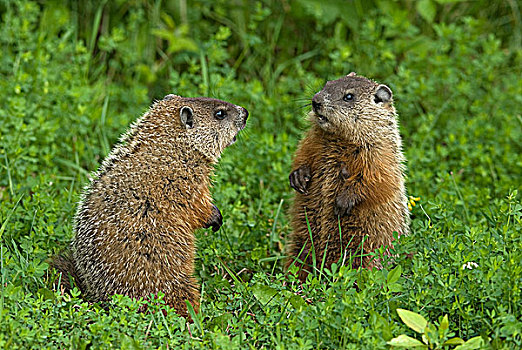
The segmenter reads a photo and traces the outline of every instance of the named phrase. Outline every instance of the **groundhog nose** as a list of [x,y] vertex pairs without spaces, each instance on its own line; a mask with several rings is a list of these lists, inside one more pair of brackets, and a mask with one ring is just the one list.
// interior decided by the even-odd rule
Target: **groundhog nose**
[[321,103],[316,101],[315,98],[312,101],[312,106],[315,113],[318,114],[320,113],[321,105],[322,105]]
[[242,108],[244,116],[244,122],[245,124],[248,118],[249,114],[248,110],[247,110],[244,108]]

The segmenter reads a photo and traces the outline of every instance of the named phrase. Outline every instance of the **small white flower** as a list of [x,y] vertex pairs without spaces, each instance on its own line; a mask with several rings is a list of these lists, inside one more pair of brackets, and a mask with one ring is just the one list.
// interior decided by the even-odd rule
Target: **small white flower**
[[475,262],[472,261],[464,264],[463,263],[462,270],[467,269],[471,270],[478,267],[479,265]]

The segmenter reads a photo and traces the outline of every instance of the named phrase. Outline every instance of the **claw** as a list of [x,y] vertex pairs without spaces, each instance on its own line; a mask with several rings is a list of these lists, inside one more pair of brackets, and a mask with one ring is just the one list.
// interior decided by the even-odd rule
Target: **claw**
[[307,194],[309,183],[311,179],[310,168],[308,165],[304,165],[293,171],[289,176],[289,181],[292,188],[298,192],[302,194]]
[[205,225],[204,228],[209,228],[211,227],[213,232],[215,232],[219,230],[223,223],[223,218],[221,213],[217,206],[213,205],[212,208],[212,212],[211,216]]

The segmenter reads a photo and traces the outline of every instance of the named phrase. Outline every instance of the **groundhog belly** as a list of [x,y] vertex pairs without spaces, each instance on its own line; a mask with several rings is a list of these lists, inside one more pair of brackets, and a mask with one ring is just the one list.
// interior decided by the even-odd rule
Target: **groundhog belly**
[[[84,202],[82,215],[85,221],[97,224],[78,226],[74,252],[82,252],[75,259],[80,275],[90,282],[86,284],[90,296],[103,300],[116,293],[145,297],[160,291],[165,292],[182,288],[193,273],[193,264],[195,245],[194,230],[202,225],[202,218],[210,216],[211,201],[207,190],[199,188],[200,197],[185,196],[189,203],[183,203],[170,199],[167,191],[156,197],[142,195],[151,191],[133,192],[129,190],[123,191],[133,197],[124,200],[125,205],[117,205],[124,195],[110,196],[117,193],[109,190],[110,185],[100,180],[95,186],[88,199]],[[105,220],[99,220],[100,207],[105,215]],[[177,194],[183,190],[170,191]]]
[[[342,188],[334,188],[326,186],[320,184],[332,184],[332,176],[338,176],[337,172],[325,173],[317,179],[317,189],[310,188],[311,192],[321,193],[320,196],[310,196],[304,201],[313,209],[313,213],[319,217],[313,218],[309,213],[309,221],[316,241],[320,242],[317,247],[322,257],[325,250],[328,263],[336,261],[345,253],[347,258],[367,254],[384,245],[389,247],[393,240],[393,232],[401,232],[403,228],[402,211],[404,206],[401,202],[401,193],[394,193],[388,198],[379,197],[379,201],[366,200],[356,205],[349,214],[338,217],[335,213],[335,200]],[[354,259],[354,266],[360,265],[360,259]],[[368,256],[364,261],[370,261]]]
[[312,238],[316,240],[321,237],[323,221],[322,219],[325,215],[326,206],[324,205],[324,201],[322,195],[322,188],[320,185],[320,179],[316,179],[319,181],[314,181],[310,186],[306,195],[302,194],[297,194],[295,198],[293,207],[299,219],[298,221],[301,228],[301,232],[305,234],[305,238],[309,238],[309,230],[312,234]]
[[364,250],[367,251],[372,251],[383,245],[390,245],[393,239],[393,231],[400,232],[401,228],[401,224],[397,219],[398,215],[389,214],[395,212],[395,205],[391,202],[378,205],[357,208],[352,216],[343,219],[343,227],[349,229],[351,225],[357,228],[364,228],[364,230],[356,230],[368,237],[365,239]]

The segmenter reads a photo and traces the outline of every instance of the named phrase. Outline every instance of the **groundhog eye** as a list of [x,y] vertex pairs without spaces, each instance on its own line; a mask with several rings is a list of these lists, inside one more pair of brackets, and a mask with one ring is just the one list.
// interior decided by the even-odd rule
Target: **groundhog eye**
[[218,120],[222,120],[223,119],[227,116],[227,112],[223,110],[219,110],[215,112],[215,116]]
[[353,94],[350,93],[346,94],[343,98],[343,100],[349,102],[347,101],[352,101],[354,97]]

